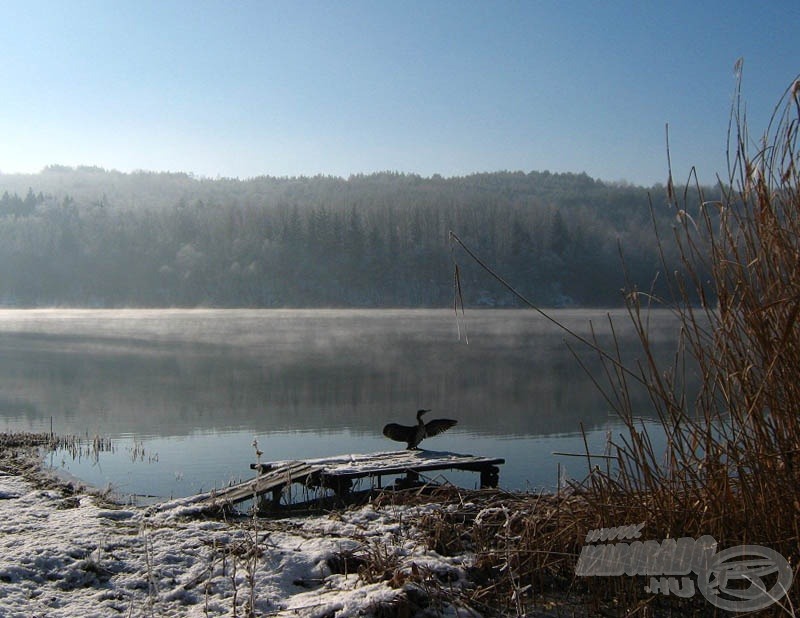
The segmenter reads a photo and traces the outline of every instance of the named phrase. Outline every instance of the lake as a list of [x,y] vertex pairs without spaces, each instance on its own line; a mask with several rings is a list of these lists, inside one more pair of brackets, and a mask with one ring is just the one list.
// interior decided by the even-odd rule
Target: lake
[[[499,484],[508,489],[554,489],[560,474],[579,479],[585,475],[585,460],[552,453],[583,453],[582,423],[593,451],[603,453],[608,435],[619,433],[620,425],[568,346],[568,341],[594,374],[599,372],[596,356],[540,315],[530,310],[473,310],[458,318],[448,310],[42,310],[0,310],[0,430],[50,431],[51,421],[55,433],[110,437],[114,450],[96,458],[53,453],[49,463],[94,485],[111,486],[120,495],[168,497],[187,495],[249,477],[256,438],[264,461],[390,450],[405,447],[381,436],[385,422],[413,423],[417,408],[432,408],[428,418],[445,417],[458,419],[456,428],[423,442],[422,448],[506,458]],[[586,336],[592,323],[603,343],[611,343],[607,311],[553,310],[553,318]],[[673,315],[663,312],[652,316],[652,333],[671,353],[678,333]],[[611,312],[621,345],[631,359],[636,359],[636,347],[626,313]],[[477,483],[477,474],[445,475],[468,488]],[[647,399],[639,396],[642,417],[648,417]]]

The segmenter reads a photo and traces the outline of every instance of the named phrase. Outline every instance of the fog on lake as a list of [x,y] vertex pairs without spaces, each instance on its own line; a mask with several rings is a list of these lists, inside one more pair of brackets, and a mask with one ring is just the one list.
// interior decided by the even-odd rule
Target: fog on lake
[[[417,408],[432,408],[431,415],[458,419],[456,428],[423,442],[422,448],[507,458],[500,475],[501,486],[515,489],[555,487],[559,461],[573,477],[582,477],[586,463],[579,459],[553,456],[553,452],[582,452],[581,423],[588,433],[593,449],[603,450],[607,433],[620,427],[603,398],[567,345],[567,341],[593,372],[599,370],[596,355],[533,310],[473,310],[458,319],[449,310],[71,310],[0,310],[0,422],[6,430],[49,431],[51,420],[56,433],[111,437],[116,451],[93,460],[74,461],[63,452],[52,456],[52,463],[95,485],[112,484],[121,494],[183,495],[249,476],[256,437],[265,461],[398,449],[404,446],[386,439],[380,432],[385,422],[413,423]],[[603,345],[611,343],[608,312],[593,310],[556,310],[551,315],[570,328],[587,336],[591,322]],[[669,353],[675,346],[677,322],[665,311],[652,317],[652,334]],[[618,338],[634,360],[638,351],[625,312],[611,312]],[[647,399],[641,396],[641,414],[647,417]]]

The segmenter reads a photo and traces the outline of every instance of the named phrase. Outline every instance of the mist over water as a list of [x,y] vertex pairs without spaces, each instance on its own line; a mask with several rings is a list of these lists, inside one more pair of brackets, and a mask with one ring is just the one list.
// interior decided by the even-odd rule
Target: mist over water
[[[432,408],[431,415],[459,419],[458,427],[423,443],[421,447],[507,458],[500,475],[501,486],[517,489],[555,485],[558,460],[582,477],[580,460],[554,457],[553,451],[581,452],[580,423],[601,451],[607,431],[616,428],[607,405],[567,345],[567,340],[590,370],[599,370],[596,355],[533,311],[470,311],[458,321],[450,310],[0,310],[0,422],[4,429],[49,430],[51,419],[56,433],[110,436],[118,449],[94,462],[74,462],[57,455],[53,463],[96,485],[114,484],[123,492],[163,496],[186,494],[250,475],[248,465],[255,458],[252,440],[257,437],[264,460],[312,457],[403,448],[381,436],[386,422],[413,423],[417,408]],[[591,323],[601,341],[611,343],[606,311],[557,310],[553,317],[586,336]],[[653,333],[672,352],[678,326],[667,313],[655,315]],[[623,312],[612,313],[618,337],[635,359],[632,333]],[[642,395],[642,416],[647,416],[646,398]]]

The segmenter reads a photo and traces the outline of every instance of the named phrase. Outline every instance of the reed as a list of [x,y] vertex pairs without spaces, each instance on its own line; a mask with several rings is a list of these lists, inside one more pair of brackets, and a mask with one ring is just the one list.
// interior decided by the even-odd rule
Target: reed
[[[797,143],[800,126],[800,79],[793,82],[777,105],[763,137],[756,143],[749,137],[739,79],[731,112],[728,143],[728,176],[709,198],[692,171],[682,193],[676,190],[670,165],[666,202],[650,209],[670,207],[676,216],[671,237],[665,237],[653,223],[662,257],[678,249],[681,270],[670,273],[665,258],[661,274],[668,282],[666,298],[631,286],[624,292],[629,319],[639,338],[639,360],[631,365],[615,343],[603,346],[596,337],[570,337],[580,345],[588,345],[599,357],[601,372],[592,376],[602,396],[623,423],[623,430],[609,441],[607,452],[598,457],[586,451],[588,477],[556,496],[482,494],[450,496],[465,508],[432,511],[427,522],[431,547],[441,552],[466,547],[477,555],[471,606],[506,615],[518,615],[567,600],[562,615],[570,615],[580,605],[592,613],[655,615],[721,613],[698,594],[689,599],[646,593],[644,577],[575,577],[575,564],[589,530],[644,523],[643,539],[713,536],[720,549],[742,545],[765,545],[785,557],[797,578],[800,562],[800,166]],[[654,308],[670,310],[676,317],[676,342],[669,361],[664,363],[663,342],[650,337],[649,318]],[[795,615],[800,604],[800,587],[796,583],[785,598],[764,611],[768,614]],[[451,234],[451,238],[513,294],[566,331],[565,327],[524,298]],[[644,387],[650,410],[633,409],[633,391]],[[656,417],[655,425],[641,419]]]
[[[645,522],[647,538],[714,536],[721,549],[748,543],[767,546],[782,554],[796,570],[800,561],[800,263],[800,180],[797,144],[800,125],[800,79],[786,90],[762,139],[754,145],[750,138],[741,99],[741,80],[732,110],[729,137],[729,180],[719,185],[719,197],[707,200],[694,175],[694,190],[676,193],[670,172],[668,201],[676,216],[673,240],[681,254],[683,269],[669,278],[671,298],[659,298],[632,288],[626,295],[628,312],[639,339],[642,359],[631,373],[620,371],[620,365],[601,354],[605,372],[605,395],[626,428],[611,446],[615,465],[594,467],[583,494],[604,527]],[[679,326],[677,346],[668,367],[660,363],[648,331],[648,314],[653,307],[667,307],[675,314]],[[630,406],[631,375],[646,387],[658,427],[648,430]],[[627,606],[648,602],[640,582],[613,591]],[[795,584],[783,607],[774,607],[779,612],[799,605],[800,595]],[[654,447],[653,431],[663,432],[667,446],[664,453]],[[688,387],[693,371],[700,378],[698,391]],[[686,203],[689,194],[700,195],[698,204]]]

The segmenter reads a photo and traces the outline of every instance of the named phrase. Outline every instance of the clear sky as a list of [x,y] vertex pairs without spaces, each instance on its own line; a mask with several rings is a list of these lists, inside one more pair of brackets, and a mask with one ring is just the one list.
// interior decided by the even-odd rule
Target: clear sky
[[92,165],[121,170],[183,171],[214,178],[330,174],[339,176],[385,170],[449,176],[500,170],[584,172],[597,178],[647,184],[666,181],[665,124],[669,123],[673,170],[681,178],[695,164],[704,182],[725,171],[725,142],[737,58],[744,57],[744,89],[752,132],[760,134],[780,96],[800,71],[800,1],[634,2],[407,0],[343,1],[59,0],[50,2],[1,0],[0,13],[0,172],[36,172],[49,164]]

